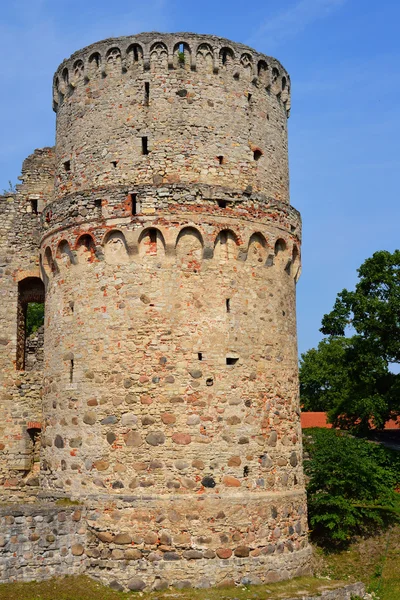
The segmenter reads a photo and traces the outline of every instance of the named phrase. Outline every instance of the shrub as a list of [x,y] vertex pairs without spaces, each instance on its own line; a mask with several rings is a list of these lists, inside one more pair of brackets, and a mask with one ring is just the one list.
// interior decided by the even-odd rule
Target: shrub
[[327,548],[337,548],[347,546],[355,535],[365,535],[399,520],[398,499],[394,489],[398,481],[400,455],[395,456],[381,446],[361,439],[354,438],[344,432],[333,430],[315,428],[304,431],[304,445],[308,456],[304,463],[305,474],[310,478],[307,486],[309,519],[312,540]]

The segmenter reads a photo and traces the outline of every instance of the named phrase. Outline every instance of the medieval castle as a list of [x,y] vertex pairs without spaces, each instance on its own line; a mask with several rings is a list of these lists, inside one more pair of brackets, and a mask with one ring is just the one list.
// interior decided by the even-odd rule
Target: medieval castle
[[[18,191],[0,196],[0,469],[2,492],[0,551],[0,581],[39,579],[58,574],[85,572],[117,589],[162,589],[169,586],[209,586],[229,582],[267,583],[307,572],[309,560],[305,487],[303,478],[296,344],[295,287],[300,270],[301,217],[289,204],[287,126],[290,105],[290,78],[279,62],[238,43],[206,35],[144,33],[135,36],[104,40],[77,52],[59,66],[53,81],[53,107],[57,116],[56,147],[37,150],[24,161]],[[27,340],[25,311],[31,302],[45,303],[44,359],[40,334]]]

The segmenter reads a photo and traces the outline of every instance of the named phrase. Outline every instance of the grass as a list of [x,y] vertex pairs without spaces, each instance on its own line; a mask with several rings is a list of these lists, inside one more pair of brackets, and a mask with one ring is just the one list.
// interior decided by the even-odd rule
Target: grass
[[0,585],[0,600],[126,600],[134,598],[141,598],[145,600],[234,600],[281,600],[301,593],[301,595],[321,592],[326,589],[336,588],[339,583],[311,577],[303,577],[288,581],[259,586],[240,586],[232,588],[217,588],[202,590],[167,590],[163,592],[135,592],[125,593],[117,592],[103,586],[84,576],[54,579],[43,582],[17,583]]
[[316,574],[322,576],[349,581],[363,581],[367,587],[367,591],[374,592],[380,600],[400,600],[400,526],[397,525],[386,532],[354,543],[347,551],[328,555],[323,555],[320,551],[316,551]]
[[325,554],[318,549],[315,553],[315,569],[317,577],[304,577],[293,580],[260,586],[209,589],[203,590],[168,590],[163,592],[137,593],[122,593],[111,590],[84,576],[54,579],[43,582],[0,584],[0,600],[125,600],[135,598],[146,600],[279,600],[285,598],[320,593],[325,589],[330,589],[344,582],[364,581],[369,591],[374,591],[380,600],[400,600],[400,526],[398,525],[388,531],[371,538],[354,543],[349,550],[333,554]]

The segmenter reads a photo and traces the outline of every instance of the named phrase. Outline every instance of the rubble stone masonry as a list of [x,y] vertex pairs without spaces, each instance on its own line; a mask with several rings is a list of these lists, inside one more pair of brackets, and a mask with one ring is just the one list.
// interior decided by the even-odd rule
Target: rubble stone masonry
[[[17,193],[0,199],[5,218],[0,226],[1,324],[0,356],[3,423],[1,470],[4,484],[21,491],[29,479],[35,443],[26,447],[23,473],[16,468],[22,447],[14,439],[41,427],[40,497],[49,501],[65,497],[81,501],[87,530],[83,552],[88,573],[120,589],[133,589],[215,585],[227,580],[257,582],[278,580],[307,572],[309,559],[305,487],[302,468],[294,287],[300,272],[301,217],[289,204],[287,121],[290,108],[290,77],[278,62],[242,45],[212,36],[150,33],[92,44],[63,62],[54,77],[53,106],[57,114],[56,148],[37,151],[27,161]],[[40,279],[45,289],[44,364],[42,372],[38,339],[23,346],[23,310],[27,302],[40,299]],[[32,392],[31,380],[43,382],[37,395]]]

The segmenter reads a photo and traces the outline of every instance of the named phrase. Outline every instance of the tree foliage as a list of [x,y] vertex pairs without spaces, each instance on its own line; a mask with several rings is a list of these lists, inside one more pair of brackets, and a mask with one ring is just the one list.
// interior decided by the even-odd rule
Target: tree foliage
[[[302,355],[300,364],[301,401],[305,409],[328,411],[329,420],[335,425],[365,435],[371,427],[381,428],[387,420],[400,414],[400,376],[390,372],[389,363],[400,363],[400,250],[392,252],[384,251],[377,252],[363,263],[358,270],[359,279],[354,291],[343,290],[338,294],[332,311],[323,317],[321,332],[330,337],[323,340],[316,349],[312,349]],[[356,333],[351,337],[343,337],[350,329]]]
[[375,252],[372,257],[366,260],[358,270],[359,280],[354,291],[343,290],[338,295],[332,311],[324,316],[322,320],[322,333],[333,336],[344,335],[347,326],[351,325],[360,336],[369,340],[370,344],[375,347],[377,352],[389,362],[400,363],[400,250],[396,250],[392,253],[385,251]]
[[320,342],[317,349],[312,349],[302,355],[300,362],[300,391],[303,410],[328,412],[328,417],[335,427],[351,430],[362,435],[367,434],[371,426],[381,429],[387,420],[396,414],[396,400],[392,395],[393,386],[396,376],[389,372],[387,361],[376,353],[359,335],[348,338],[340,336],[325,339]]
[[35,332],[43,325],[44,321],[44,305],[45,304],[41,303],[32,302],[27,305],[26,320],[26,336],[28,337]]
[[400,455],[373,443],[352,437],[340,431],[314,428],[304,431],[304,443],[306,454],[304,465],[305,472],[309,479],[307,487],[308,499],[309,521],[311,529],[311,537],[320,544],[328,548],[346,547],[356,535],[364,535],[399,520],[399,505],[397,495],[393,489],[399,484]]

